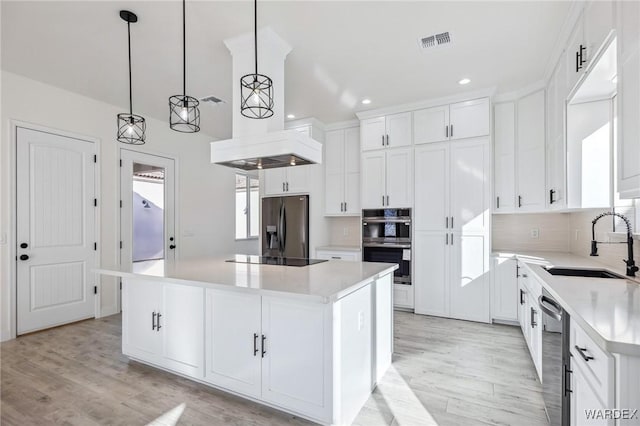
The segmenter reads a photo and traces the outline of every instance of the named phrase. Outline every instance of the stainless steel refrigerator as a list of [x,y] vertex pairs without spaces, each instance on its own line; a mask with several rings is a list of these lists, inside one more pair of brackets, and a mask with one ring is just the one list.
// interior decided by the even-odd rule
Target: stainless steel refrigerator
[[304,194],[299,196],[271,197],[262,199],[262,220],[261,225],[262,231],[262,256],[271,256],[305,258],[309,258],[309,196]]

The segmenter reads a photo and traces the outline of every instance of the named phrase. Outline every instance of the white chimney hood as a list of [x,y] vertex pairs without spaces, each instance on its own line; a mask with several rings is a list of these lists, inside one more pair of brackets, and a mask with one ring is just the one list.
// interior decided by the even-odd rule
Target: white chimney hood
[[292,48],[269,27],[258,31],[258,64],[259,72],[270,77],[273,82],[274,104],[274,115],[267,119],[251,119],[243,116],[240,112],[240,80],[243,75],[254,73],[254,43],[253,32],[223,41],[232,54],[233,113],[233,138],[226,140],[211,142],[211,163],[247,170],[263,169],[322,163],[322,144],[304,133],[294,130],[284,130],[284,61]]

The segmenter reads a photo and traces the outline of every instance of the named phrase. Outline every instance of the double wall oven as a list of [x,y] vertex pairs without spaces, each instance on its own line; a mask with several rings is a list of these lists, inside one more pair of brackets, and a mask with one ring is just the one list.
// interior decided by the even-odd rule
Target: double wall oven
[[372,209],[363,211],[362,233],[363,243],[363,261],[395,263],[400,266],[394,273],[394,284],[411,285],[411,209]]

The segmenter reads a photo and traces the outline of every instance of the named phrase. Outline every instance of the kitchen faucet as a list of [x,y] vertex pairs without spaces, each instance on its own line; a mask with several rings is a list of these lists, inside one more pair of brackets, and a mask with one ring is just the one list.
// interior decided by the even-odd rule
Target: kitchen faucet
[[630,221],[624,216],[618,213],[612,212],[604,212],[593,219],[592,224],[592,232],[591,251],[590,256],[598,256],[597,249],[597,242],[595,238],[595,225],[603,216],[615,216],[620,218],[625,222],[627,229],[627,235],[628,259],[624,261],[626,265],[626,276],[635,277],[635,273],[640,269],[635,264],[633,250],[633,238]]

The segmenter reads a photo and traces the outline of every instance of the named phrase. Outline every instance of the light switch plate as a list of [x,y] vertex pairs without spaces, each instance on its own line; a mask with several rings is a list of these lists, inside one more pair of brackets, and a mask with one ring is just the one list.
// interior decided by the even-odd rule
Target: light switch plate
[[537,228],[532,228],[530,231],[530,238],[534,239],[538,239],[539,237],[539,229]]

